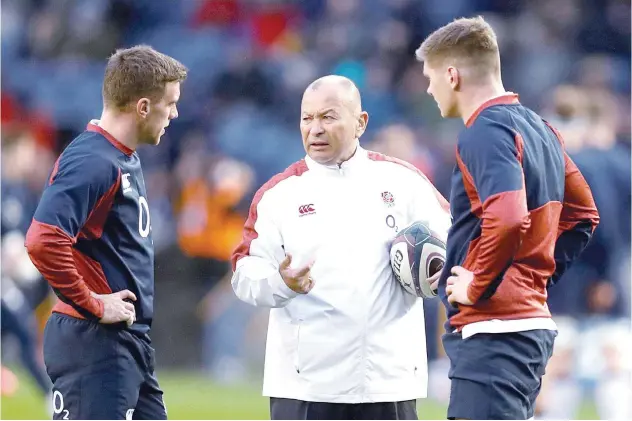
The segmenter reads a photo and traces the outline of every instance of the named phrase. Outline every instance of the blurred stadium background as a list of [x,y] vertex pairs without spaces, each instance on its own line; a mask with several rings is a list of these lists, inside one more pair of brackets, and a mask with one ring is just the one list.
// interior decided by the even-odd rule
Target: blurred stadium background
[[[190,68],[190,77],[183,87],[179,119],[173,121],[159,148],[140,149],[149,196],[156,253],[156,316],[153,332],[161,380],[170,417],[193,419],[268,418],[267,400],[260,395],[267,312],[238,302],[231,291],[228,258],[238,240],[252,194],[267,178],[303,156],[298,127],[301,92],[313,78],[330,73],[344,74],[358,83],[371,124],[362,141],[365,146],[410,161],[427,174],[447,197],[459,121],[442,121],[431,98],[425,94],[427,86],[413,52],[426,34],[456,17],[483,14],[498,32],[506,89],[519,93],[523,103],[542,113],[564,133],[567,146],[592,188],[603,221],[587,251],[551,295],[550,304],[561,329],[539,404],[540,418],[632,419],[630,307],[630,4],[628,0],[169,0],[2,0],[1,45],[2,51],[1,120],[2,135],[2,418],[48,418],[47,384],[41,373],[41,332],[54,298],[24,255],[23,239],[45,180],[59,151],[93,118],[100,117],[102,76],[106,57],[119,47],[145,43],[177,58]],[[446,364],[439,341],[444,312],[437,301],[428,300],[426,325],[431,365],[430,398],[420,403],[420,418],[442,419],[449,390]]]

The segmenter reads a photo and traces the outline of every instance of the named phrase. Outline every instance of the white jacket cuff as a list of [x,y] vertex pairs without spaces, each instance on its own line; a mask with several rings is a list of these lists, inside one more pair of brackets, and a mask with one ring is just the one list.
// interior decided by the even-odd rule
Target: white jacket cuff
[[296,292],[289,288],[283,279],[280,273],[276,272],[269,280],[271,289],[272,289],[274,294],[282,297],[288,300],[295,297],[300,294]]
[[[278,270],[274,270],[268,271],[264,268],[254,266],[246,268],[245,265],[240,265],[233,275],[232,284],[234,290],[237,296],[243,301],[256,306],[267,307],[284,307],[290,300],[298,295],[287,286],[283,280]],[[249,274],[259,273],[268,272],[268,276],[262,277],[259,276],[255,277]],[[255,263],[256,261],[249,263]]]

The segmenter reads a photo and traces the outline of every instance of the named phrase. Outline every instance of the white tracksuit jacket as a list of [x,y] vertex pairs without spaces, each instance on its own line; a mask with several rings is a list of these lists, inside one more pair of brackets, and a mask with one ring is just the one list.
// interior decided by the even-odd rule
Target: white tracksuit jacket
[[[447,204],[425,177],[410,165],[358,147],[355,155],[340,166],[323,166],[307,157],[271,179],[255,195],[244,231],[244,240],[233,256],[232,288],[240,299],[256,306],[271,307],[265,359],[263,395],[319,402],[354,403],[400,401],[426,397],[428,376],[422,301],[405,292],[393,275],[389,258],[390,244],[399,230],[418,220],[427,220],[434,230],[447,236],[450,220]],[[286,286],[279,273],[279,265],[287,252],[293,256],[292,267],[301,267],[313,259],[312,277],[315,285],[307,295],[296,294]]]

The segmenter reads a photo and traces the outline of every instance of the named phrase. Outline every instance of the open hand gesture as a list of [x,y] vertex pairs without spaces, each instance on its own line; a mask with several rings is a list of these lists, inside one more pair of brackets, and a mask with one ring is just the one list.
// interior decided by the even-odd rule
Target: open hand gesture
[[287,286],[292,290],[300,294],[306,294],[314,287],[314,282],[310,275],[311,267],[313,266],[313,262],[299,269],[294,269],[290,268],[292,258],[290,254],[286,254],[285,259],[281,262],[279,270],[282,277]]

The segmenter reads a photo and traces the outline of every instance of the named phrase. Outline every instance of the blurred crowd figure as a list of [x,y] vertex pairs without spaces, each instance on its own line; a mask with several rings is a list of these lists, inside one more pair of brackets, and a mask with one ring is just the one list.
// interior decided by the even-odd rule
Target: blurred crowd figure
[[624,113],[613,94],[601,82],[583,86],[562,86],[554,91],[549,112],[551,121],[558,126],[565,139],[567,150],[590,185],[603,224],[596,232],[584,253],[560,282],[560,288],[550,289],[549,305],[558,322],[560,332],[540,398],[542,418],[555,419],[575,417],[582,398],[588,394],[594,398],[599,415],[604,419],[629,419],[632,415],[632,356],[629,351],[632,341],[630,330],[630,206],[632,193],[629,145],[622,145],[618,136],[619,130],[630,125],[630,115]]
[[[3,347],[15,356],[23,370],[29,375],[43,397],[50,395],[51,384],[44,368],[37,323],[34,310],[49,294],[47,285],[31,262],[24,247],[24,234],[37,204],[37,191],[44,183],[47,170],[37,166],[38,158],[45,166],[52,163],[52,157],[47,154],[29,133],[21,130],[11,134],[11,128],[3,126],[2,151],[2,218],[0,226],[2,241],[0,252],[2,264],[0,268],[1,296],[1,312],[0,316]],[[16,391],[19,380],[3,365],[2,370],[2,393],[10,395]]]
[[[632,418],[630,378],[630,326],[630,3],[620,0],[530,0],[519,1],[471,0],[190,0],[162,2],[151,0],[3,0],[1,34],[3,72],[1,102],[2,144],[2,335],[17,340],[3,341],[3,356],[21,363],[46,393],[42,379],[38,333],[52,301],[45,282],[20,262],[20,237],[28,227],[41,191],[59,152],[101,110],[100,84],[106,57],[117,47],[146,43],[180,60],[192,70],[182,90],[180,115],[163,138],[163,147],[140,149],[147,185],[156,253],[157,308],[154,335],[160,365],[204,369],[213,380],[230,383],[259,378],[267,320],[262,311],[237,301],[230,287],[228,257],[239,240],[252,195],[264,181],[304,155],[298,130],[300,97],[308,82],[323,74],[335,73],[349,77],[358,85],[370,118],[363,146],[411,162],[427,175],[447,198],[459,122],[443,121],[427,92],[427,83],[413,53],[426,34],[456,17],[483,14],[498,33],[506,87],[518,93],[524,104],[540,112],[563,133],[567,149],[590,184],[602,219],[589,248],[556,288],[550,290],[549,305],[561,329],[539,404],[539,418],[574,418],[578,396],[592,396],[602,419]],[[450,390],[439,338],[443,331],[443,309],[432,299],[425,304],[433,398],[443,402]],[[18,309],[28,316],[18,317],[28,336],[15,335],[15,326],[5,326],[4,311]],[[23,347],[35,349],[33,355],[18,351]]]

